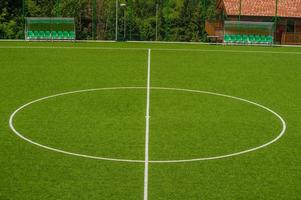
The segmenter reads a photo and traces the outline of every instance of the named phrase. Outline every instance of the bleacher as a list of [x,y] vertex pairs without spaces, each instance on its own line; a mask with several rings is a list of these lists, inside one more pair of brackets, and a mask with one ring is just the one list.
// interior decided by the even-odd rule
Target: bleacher
[[73,31],[28,31],[26,35],[28,40],[75,40],[75,32]]
[[267,35],[249,35],[231,34],[225,34],[224,37],[224,43],[233,44],[265,44],[269,45],[273,44],[273,40],[274,40],[273,36]]

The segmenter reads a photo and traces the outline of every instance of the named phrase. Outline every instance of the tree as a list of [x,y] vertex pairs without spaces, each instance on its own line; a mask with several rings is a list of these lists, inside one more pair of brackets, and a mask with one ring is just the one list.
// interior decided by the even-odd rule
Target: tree
[[7,19],[8,15],[9,15],[6,8],[3,8],[1,12],[0,19],[0,37],[5,38],[12,39],[14,38],[16,34],[15,31],[16,21],[9,19]]
[[[166,41],[206,41],[205,22],[206,19],[215,19],[216,15],[216,0],[119,0],[119,3],[125,3],[128,5],[119,12],[119,34],[123,34],[123,24],[124,16],[126,16],[126,21],[127,39],[134,40],[155,40],[156,36],[156,4],[159,4],[158,17],[158,39]],[[92,0],[25,0],[24,8],[21,1],[0,1],[0,38],[24,38],[24,28],[23,7],[25,16],[36,17],[54,17],[58,15],[64,17],[74,17],[76,20],[77,39],[91,39],[92,35],[93,11]],[[97,23],[96,30],[97,39],[107,39],[111,40],[115,38],[115,17],[116,11],[115,0],[96,0],[96,5],[95,10]]]

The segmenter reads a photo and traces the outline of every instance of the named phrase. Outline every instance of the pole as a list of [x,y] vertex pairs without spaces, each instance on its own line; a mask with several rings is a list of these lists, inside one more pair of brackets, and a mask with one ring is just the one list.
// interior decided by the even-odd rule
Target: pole
[[[203,0],[201,8],[201,23],[204,28],[206,25],[206,20],[207,16],[206,13],[202,12],[202,11],[206,10],[204,11],[208,10],[207,8],[207,4],[206,0]],[[206,33],[204,31],[204,29],[202,29],[199,25],[198,28],[199,32],[202,32],[202,34]]]
[[25,16],[26,18],[25,13],[25,0],[22,0],[22,11],[23,21],[24,25],[23,23],[24,31],[24,36],[26,41],[27,35],[27,29],[26,31],[27,27],[26,21]]
[[115,40],[118,41],[118,4],[119,4],[118,0],[116,0],[116,16],[115,31]]
[[275,21],[277,19],[278,11],[278,0],[276,0],[275,4],[276,2],[275,9]]
[[240,0],[239,5],[239,22],[241,19],[241,14],[242,4],[242,0]]
[[124,42],[126,39],[126,8],[124,5]]
[[158,39],[158,10],[159,6],[160,5],[156,4],[156,42]]
[[128,19],[129,29],[129,40],[132,40],[132,28],[133,14],[133,8],[132,4],[129,4],[129,15]]
[[95,34],[96,30],[96,24],[97,26],[96,21],[96,0],[93,0],[92,13],[92,37],[94,41],[96,38],[96,32]]
[[275,6],[275,13],[274,28],[274,43],[276,40],[277,34],[277,30],[278,16],[278,0],[275,0],[276,5]]

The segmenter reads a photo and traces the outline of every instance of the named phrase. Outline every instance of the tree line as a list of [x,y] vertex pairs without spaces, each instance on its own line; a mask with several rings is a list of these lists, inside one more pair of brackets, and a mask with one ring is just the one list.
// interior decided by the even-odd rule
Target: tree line
[[[139,40],[152,41],[156,40],[163,41],[206,41],[205,24],[205,20],[215,18],[216,0],[119,0],[118,5],[118,38],[124,40]],[[76,29],[77,39],[82,39],[115,40],[115,34],[116,6],[116,0],[18,0],[14,1],[8,0],[1,0],[0,5],[0,39],[23,39],[25,23],[24,17],[74,17],[76,20]]]

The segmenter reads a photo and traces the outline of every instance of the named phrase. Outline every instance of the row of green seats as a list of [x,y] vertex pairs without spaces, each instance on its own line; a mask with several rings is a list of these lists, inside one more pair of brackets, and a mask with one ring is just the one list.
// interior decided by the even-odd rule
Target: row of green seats
[[273,42],[273,38],[272,36],[258,35],[230,35],[226,34],[224,37],[224,42],[227,43],[233,43],[250,44],[272,44]]
[[75,38],[75,32],[73,31],[67,32],[69,31],[28,31],[27,34],[28,39],[32,39],[49,40],[53,39],[58,40],[74,40]]

